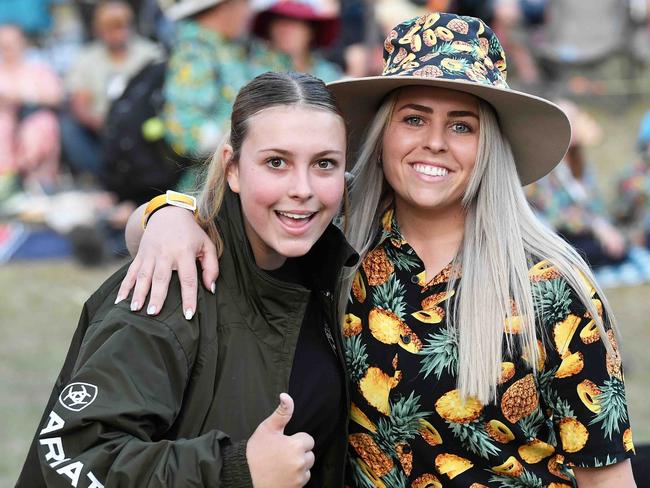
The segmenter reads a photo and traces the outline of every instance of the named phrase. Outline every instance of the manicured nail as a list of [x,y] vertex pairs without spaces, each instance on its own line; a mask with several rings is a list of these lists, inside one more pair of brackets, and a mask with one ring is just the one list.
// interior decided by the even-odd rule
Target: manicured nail
[[131,303],[130,309],[131,311],[135,311],[139,310],[139,303],[136,301],[135,301]]
[[154,315],[156,312],[157,311],[156,306],[152,305],[150,305],[147,309],[147,314],[150,315]]
[[211,293],[214,294],[215,294],[216,290],[216,283],[213,281],[211,285]]
[[191,320],[194,314],[194,312],[192,309],[188,308],[185,312],[185,316],[186,320]]
[[115,300],[114,304],[117,304],[123,300],[124,300],[125,297],[118,295]]

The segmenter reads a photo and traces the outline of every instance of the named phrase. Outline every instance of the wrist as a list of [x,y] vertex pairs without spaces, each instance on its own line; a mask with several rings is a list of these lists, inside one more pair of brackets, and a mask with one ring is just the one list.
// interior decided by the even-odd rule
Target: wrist
[[175,207],[192,212],[196,218],[198,211],[195,197],[170,190],[168,190],[165,194],[157,196],[150,200],[144,209],[142,223],[142,228],[145,229],[151,217],[161,209],[169,207]]

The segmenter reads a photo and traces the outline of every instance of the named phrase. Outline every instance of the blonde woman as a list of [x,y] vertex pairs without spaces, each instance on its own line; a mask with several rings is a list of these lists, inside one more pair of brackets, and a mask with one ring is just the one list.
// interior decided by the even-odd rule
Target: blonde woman
[[[537,220],[527,203],[521,187],[545,175],[561,160],[570,139],[570,126],[563,112],[550,102],[508,88],[505,55],[492,29],[477,19],[436,12],[398,25],[385,40],[385,70],[382,76],[330,83],[348,119],[353,140],[366,132],[353,173],[349,211],[346,221],[350,240],[362,256],[362,264],[348,276],[341,300],[347,307],[343,322],[352,403],[348,443],[349,465],[347,481],[350,486],[553,487],[635,487],[629,459],[633,452],[619,352],[611,309],[584,261],[571,247]],[[176,231],[189,232],[187,215],[172,222]]]

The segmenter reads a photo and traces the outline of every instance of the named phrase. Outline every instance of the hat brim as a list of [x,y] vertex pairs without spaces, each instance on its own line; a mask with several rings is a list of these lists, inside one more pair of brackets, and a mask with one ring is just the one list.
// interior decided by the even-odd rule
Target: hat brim
[[164,13],[166,17],[173,21],[181,20],[189,17],[209,8],[224,2],[226,0],[196,0],[192,2],[181,2],[177,4],[174,4],[164,9]]
[[340,21],[338,17],[334,16],[324,16],[314,11],[312,12],[293,10],[289,7],[279,3],[278,6],[270,9],[259,12],[255,17],[252,24],[252,30],[255,35],[264,39],[269,39],[269,28],[272,20],[279,17],[289,18],[309,22],[313,27],[314,33],[313,46],[320,48],[326,48],[332,45],[338,36],[340,29]]
[[463,80],[458,80],[397,76],[376,76],[335,81],[328,84],[342,110],[348,126],[350,145],[348,168],[353,165],[368,127],[384,97],[394,90],[408,86],[429,86],[456,90],[474,95],[488,102],[496,112],[502,132],[508,140],[512,148],[517,169],[522,185],[526,185],[535,181],[547,174],[562,160],[568,148],[571,137],[571,128],[568,118],[558,106],[542,98],[509,89],[504,89]]

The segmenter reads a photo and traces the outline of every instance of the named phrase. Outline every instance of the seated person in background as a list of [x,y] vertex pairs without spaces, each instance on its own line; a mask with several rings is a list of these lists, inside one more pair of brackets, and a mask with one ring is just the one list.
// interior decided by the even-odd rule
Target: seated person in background
[[119,96],[130,78],[149,62],[161,56],[161,51],[155,44],[133,33],[132,28],[133,13],[129,4],[121,0],[104,0],[98,4],[94,13],[93,23],[96,39],[80,51],[68,75],[66,82],[70,97],[70,112],[62,117],[62,141],[65,157],[75,170],[99,175],[103,167],[100,155],[100,135],[104,125],[104,120],[111,102]]
[[[573,129],[571,144],[562,162],[547,176],[526,188],[526,192],[530,203],[548,223],[566,240],[582,254],[595,271],[602,267],[622,264],[628,259],[628,249],[624,236],[610,221],[606,214],[603,202],[596,187],[593,171],[586,158],[585,148],[595,143],[600,136],[600,129],[595,121],[574,104],[566,100],[557,102],[568,115]],[[636,277],[629,276],[625,281],[635,281]]]
[[63,89],[61,81],[53,70],[44,63],[28,61],[25,54],[26,40],[22,31],[17,26],[6,24],[0,26],[0,176],[14,174],[18,174],[26,187],[36,186],[49,191],[54,189],[57,179],[60,149],[59,140],[59,126],[56,114],[52,111],[59,107],[63,98]]
[[332,13],[323,12],[315,0],[262,0],[266,6],[256,16],[253,23],[253,32],[261,38],[267,39],[273,52],[281,55],[278,63],[282,71],[290,70],[309,73],[327,82],[336,80],[342,77],[342,72],[338,66],[324,58],[317,50],[330,47],[337,37],[339,29],[339,18]]
[[618,195],[616,213],[617,222],[629,228],[629,236],[632,242],[640,246],[650,248],[650,110],[643,116],[640,126],[638,138],[638,150],[639,156],[635,162],[625,169],[618,183]]

